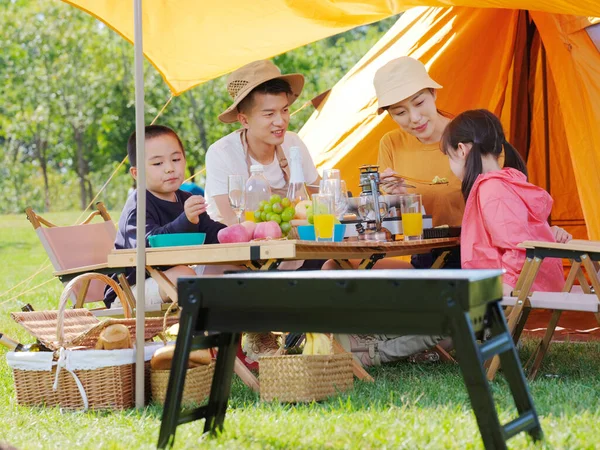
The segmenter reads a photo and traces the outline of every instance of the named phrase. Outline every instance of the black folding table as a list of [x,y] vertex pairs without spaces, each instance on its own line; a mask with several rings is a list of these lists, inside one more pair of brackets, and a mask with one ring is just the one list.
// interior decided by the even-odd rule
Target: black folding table
[[[382,270],[378,271],[332,271],[243,273],[211,277],[180,279],[178,284],[179,302],[182,309],[179,330],[157,447],[164,448],[173,444],[177,425],[205,418],[204,431],[213,433],[223,427],[230,392],[234,361],[242,332],[281,330],[293,332],[314,332],[448,335],[453,338],[456,354],[485,447],[489,449],[506,449],[506,440],[524,430],[536,441],[544,435],[510,334],[499,302],[502,297],[501,271],[495,270]],[[208,404],[190,411],[181,412],[181,401],[189,353],[192,349],[219,347],[214,377]],[[519,416],[505,425],[500,424],[483,363],[494,355],[500,355],[502,366]],[[482,343],[478,343],[485,328],[490,329],[491,337]]]

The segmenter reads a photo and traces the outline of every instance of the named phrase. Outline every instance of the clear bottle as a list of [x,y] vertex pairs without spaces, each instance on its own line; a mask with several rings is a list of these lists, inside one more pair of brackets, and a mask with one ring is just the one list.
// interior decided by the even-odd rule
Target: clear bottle
[[295,206],[301,201],[310,200],[310,197],[306,188],[304,174],[303,175],[302,156],[301,151],[299,147],[290,147],[290,176],[289,185],[286,197],[290,200],[293,206]]
[[245,216],[246,220],[251,220],[256,221],[254,214],[259,210],[260,202],[264,200],[268,202],[271,196],[271,191],[270,186],[264,175],[264,170],[263,165],[251,165],[250,169],[251,177],[247,180],[245,188]]

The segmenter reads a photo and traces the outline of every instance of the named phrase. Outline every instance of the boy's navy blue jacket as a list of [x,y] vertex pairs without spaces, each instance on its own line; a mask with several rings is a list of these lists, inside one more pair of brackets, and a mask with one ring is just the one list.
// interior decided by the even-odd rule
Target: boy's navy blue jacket
[[[184,203],[192,194],[183,190],[176,191],[177,203],[163,200],[146,191],[146,247],[148,247],[148,237],[152,235],[177,233],[198,232],[206,233],[206,244],[218,243],[217,236],[218,231],[227,226],[212,220],[206,212],[200,215],[198,224],[190,223],[184,211]],[[128,197],[120,218],[115,243],[115,249],[127,249],[136,248],[137,195],[137,190]],[[112,288],[106,287],[104,303],[109,307],[116,297]],[[126,268],[126,276],[129,284],[133,286],[136,282],[136,268]],[[116,275],[111,276],[116,280]]]

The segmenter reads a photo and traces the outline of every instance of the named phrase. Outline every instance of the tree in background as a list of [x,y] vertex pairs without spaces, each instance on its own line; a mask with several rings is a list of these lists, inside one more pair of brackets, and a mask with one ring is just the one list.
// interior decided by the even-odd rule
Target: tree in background
[[[99,189],[126,155],[126,142],[135,125],[133,61],[133,47],[114,32],[90,16],[64,3],[51,0],[32,2],[25,0],[0,1],[0,24],[4,37],[0,42],[0,74],[6,94],[0,98],[0,213],[19,212],[29,205],[39,210],[85,208]],[[294,106],[298,107],[315,96],[331,88],[381,36],[396,20],[392,18],[369,26],[364,26],[308,45],[278,56],[274,60],[284,73],[299,72],[306,76],[306,84],[302,96]],[[204,166],[205,155],[209,145],[237,127],[219,123],[217,117],[231,101],[226,91],[225,76],[196,87],[173,99],[157,122],[176,129],[186,148],[189,173],[194,173]],[[153,66],[145,63],[146,124],[153,120],[170,96],[169,89]],[[131,184],[125,167],[99,198],[111,208],[120,208]],[[307,108],[293,117],[290,129],[299,130],[311,113],[313,108]]]

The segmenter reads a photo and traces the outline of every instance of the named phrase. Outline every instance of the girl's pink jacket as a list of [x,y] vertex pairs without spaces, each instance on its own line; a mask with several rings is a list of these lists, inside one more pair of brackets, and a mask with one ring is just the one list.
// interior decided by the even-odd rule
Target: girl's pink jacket
[[[517,247],[520,242],[531,240],[555,242],[552,231],[547,221],[554,201],[546,191],[529,183],[524,174],[514,168],[506,168],[501,170],[481,175],[477,178],[467,200],[462,223],[461,240],[461,260],[463,269],[478,269],[501,268],[505,270],[504,282],[514,288],[526,257],[525,250]],[[565,282],[561,259],[546,258],[543,263],[533,286],[533,291],[561,291]]]

